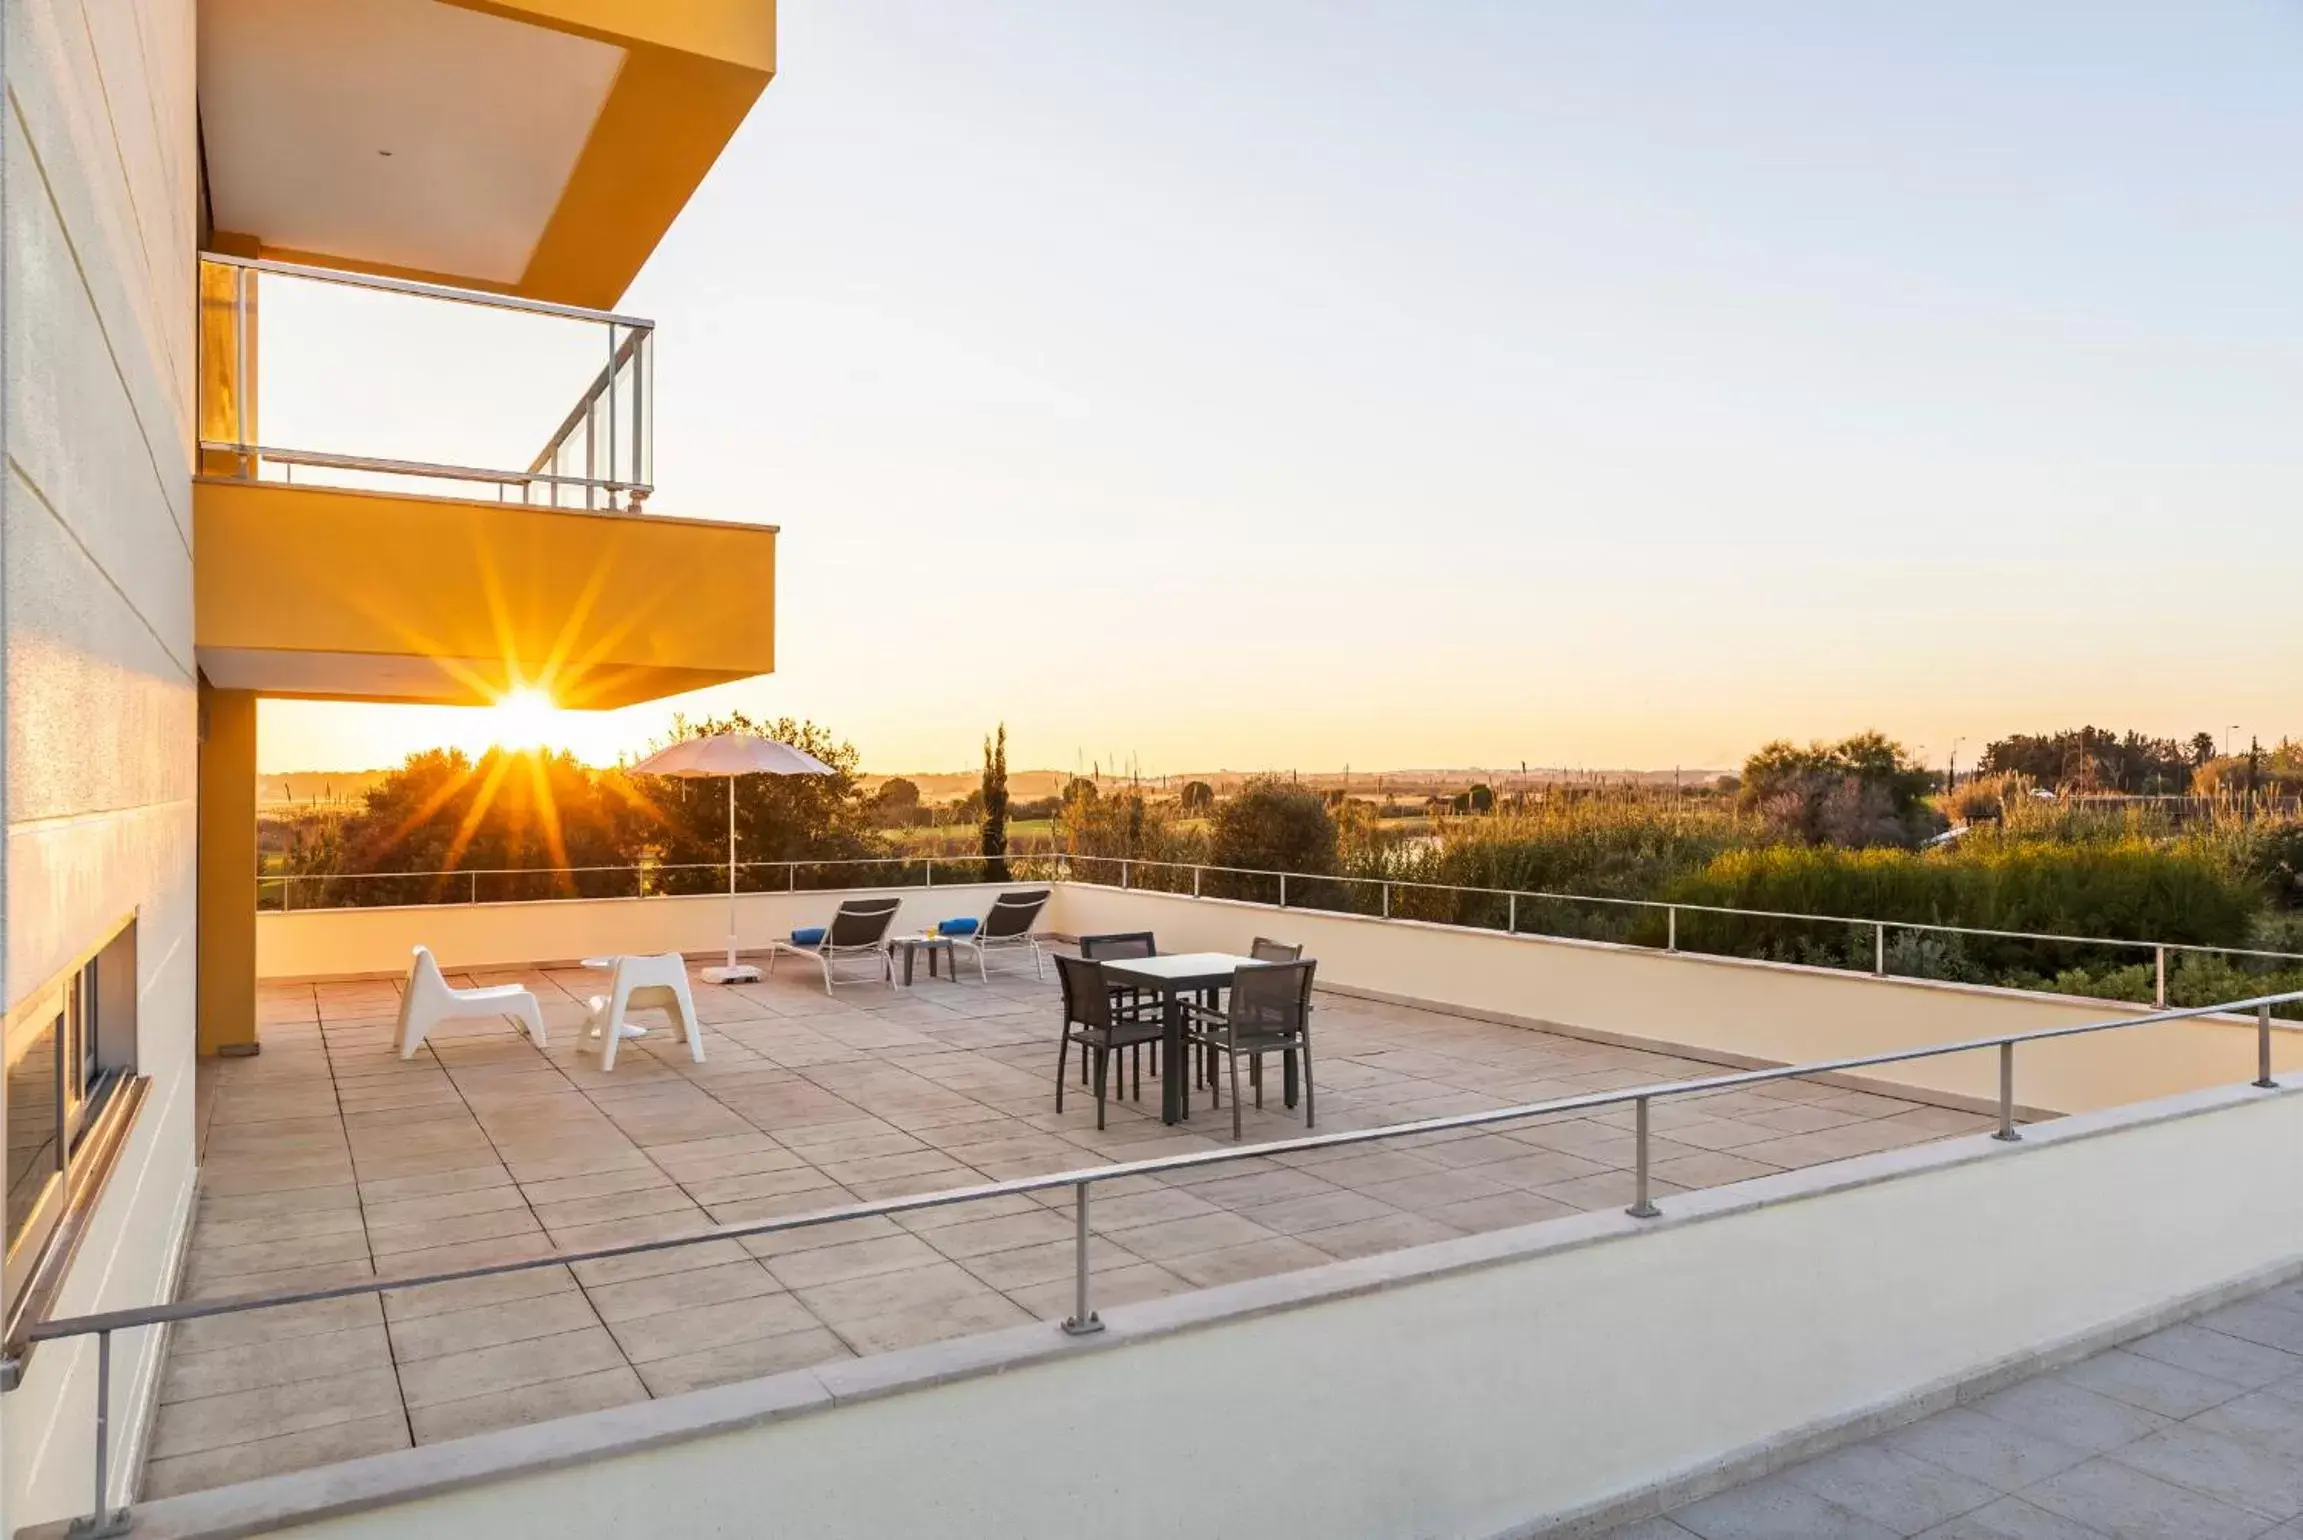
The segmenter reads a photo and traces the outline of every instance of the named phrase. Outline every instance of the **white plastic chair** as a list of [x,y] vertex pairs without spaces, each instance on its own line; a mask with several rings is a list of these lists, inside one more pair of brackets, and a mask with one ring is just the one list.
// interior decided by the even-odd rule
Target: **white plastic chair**
[[614,960],[609,994],[592,996],[579,1051],[592,1047],[596,1037],[603,1071],[612,1071],[620,1041],[627,1033],[624,1016],[632,1009],[661,1009],[683,1029],[693,1062],[704,1063],[699,1021],[682,957],[677,953],[647,956],[621,955]]
[[546,1032],[537,998],[523,985],[504,985],[459,989],[450,987],[429,948],[420,945],[414,948],[412,966],[402,994],[398,1020],[399,1058],[410,1059],[433,1027],[448,1021],[506,1016],[516,1021],[539,1048],[546,1045]]

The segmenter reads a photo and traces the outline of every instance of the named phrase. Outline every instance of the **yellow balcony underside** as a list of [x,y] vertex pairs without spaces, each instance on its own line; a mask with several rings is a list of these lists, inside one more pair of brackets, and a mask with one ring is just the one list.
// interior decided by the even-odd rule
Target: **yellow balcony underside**
[[776,529],[762,526],[200,478],[194,487],[196,642],[201,670],[215,686],[284,697],[483,705],[518,687],[544,688],[563,706],[592,709],[621,706],[773,671]]
[[709,170],[775,72],[774,0],[338,0],[326,7],[295,0],[202,0],[200,102],[217,251],[427,280],[593,308],[613,307]]

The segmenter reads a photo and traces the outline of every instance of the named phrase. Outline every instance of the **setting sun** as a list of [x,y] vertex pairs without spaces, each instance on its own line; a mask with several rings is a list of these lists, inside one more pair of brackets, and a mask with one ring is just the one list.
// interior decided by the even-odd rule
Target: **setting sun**
[[521,688],[504,695],[490,710],[490,739],[497,746],[508,749],[532,749],[544,746],[554,731],[559,714],[550,696],[539,689]]

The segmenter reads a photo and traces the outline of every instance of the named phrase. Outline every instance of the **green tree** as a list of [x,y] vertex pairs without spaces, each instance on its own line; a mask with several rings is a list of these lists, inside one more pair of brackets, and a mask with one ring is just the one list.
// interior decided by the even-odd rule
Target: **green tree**
[[1214,865],[1250,870],[1325,875],[1338,869],[1338,835],[1335,821],[1318,792],[1272,778],[1259,778],[1216,807],[1210,832],[1210,857]]
[[[857,783],[858,756],[853,746],[816,723],[788,718],[755,721],[740,711],[698,721],[675,715],[669,741],[727,733],[759,735],[791,744],[831,767],[831,775],[750,775],[735,777],[736,850],[740,864],[852,860],[883,854]],[[661,892],[702,892],[726,886],[728,787],[727,780],[637,776],[628,778],[652,816],[650,845],[666,869],[658,877]],[[783,886],[782,873],[740,872],[739,887]]]
[[[326,866],[343,874],[444,873],[473,874],[327,883],[325,901],[350,904],[392,904],[470,897],[491,900],[612,895],[633,890],[630,873],[579,869],[628,866],[653,820],[619,773],[596,774],[564,752],[491,750],[475,764],[460,751],[434,749],[413,754],[366,792],[361,810],[343,819],[325,839],[291,854],[290,869]],[[314,884],[297,883],[294,904],[321,901]]]
[[883,783],[869,799],[869,815],[876,826],[884,828],[906,827],[922,822],[921,793],[916,783],[904,777],[894,777]]
[[2169,739],[2156,739],[2131,731],[2122,735],[2091,726],[2045,734],[2018,734],[1989,743],[1977,766],[1983,774],[2017,773],[2044,787],[2092,792],[2150,793],[2183,787],[2197,764],[2201,739],[2212,757],[2213,739],[2203,732],[2182,743]]
[[1067,813],[1078,804],[1094,804],[1099,796],[1099,790],[1094,781],[1076,776],[1066,784],[1061,795],[1062,802]]
[[981,801],[980,848],[986,859],[986,881],[1007,883],[1010,879],[1005,857],[1008,847],[1007,824],[1009,803],[1005,729],[1003,721],[997,728],[996,737],[987,737],[984,744],[984,758],[980,789]]
[[1903,746],[1872,730],[1832,743],[1816,741],[1803,748],[1781,739],[1765,745],[1746,761],[1738,794],[1742,807],[1763,817],[1779,836],[1807,843],[1855,847],[1914,843],[1940,821],[1923,800],[1934,787],[1934,774],[1912,760]]

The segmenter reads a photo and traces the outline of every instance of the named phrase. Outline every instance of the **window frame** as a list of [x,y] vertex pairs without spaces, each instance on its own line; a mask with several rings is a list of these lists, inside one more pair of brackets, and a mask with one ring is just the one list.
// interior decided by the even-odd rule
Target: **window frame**
[[[10,1369],[25,1355],[20,1328],[41,1315],[60,1286],[150,1083],[137,1072],[137,917],[133,913],[5,1015],[6,1062],[13,1067],[26,1055],[45,1051],[53,1057],[52,1167],[18,1222],[11,1186],[0,1267],[0,1317],[4,1317]],[[14,1377],[0,1372],[0,1389]]]

